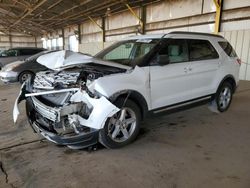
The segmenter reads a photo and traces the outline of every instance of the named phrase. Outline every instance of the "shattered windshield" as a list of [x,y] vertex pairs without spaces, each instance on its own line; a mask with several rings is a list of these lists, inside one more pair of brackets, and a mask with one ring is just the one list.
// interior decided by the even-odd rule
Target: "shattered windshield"
[[160,39],[134,39],[136,40],[131,40],[123,41],[116,43],[113,45],[97,54],[95,57],[105,60],[111,61],[124,65],[132,66],[136,65],[140,63],[139,59],[143,59],[144,56],[149,53],[150,50],[156,45],[159,40]]

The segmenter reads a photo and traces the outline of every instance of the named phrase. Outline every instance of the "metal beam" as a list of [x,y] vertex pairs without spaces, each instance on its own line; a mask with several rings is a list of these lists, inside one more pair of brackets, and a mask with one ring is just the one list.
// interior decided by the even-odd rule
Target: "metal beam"
[[[106,30],[105,21],[105,17],[102,17],[102,39],[103,43],[106,42]],[[103,47],[104,49],[104,46]]]
[[37,38],[38,37],[34,36],[35,42],[35,47],[37,47]]
[[10,32],[9,30],[9,38],[10,48],[12,48],[13,47],[12,42],[11,30]]
[[222,10],[223,4],[223,0],[213,0],[216,7],[215,23],[214,32],[216,34],[218,34],[220,32],[221,20]]
[[60,0],[58,1],[57,1],[44,10],[37,14],[36,13],[36,17],[38,17],[47,11],[56,6],[64,0]]
[[47,2],[47,0],[43,0],[41,1],[36,5],[30,9],[20,18],[9,27],[10,28],[14,27],[15,25],[22,21],[22,19],[23,19],[27,16],[31,14],[31,13],[42,5],[46,2]]
[[29,7],[30,6],[26,3],[28,2],[23,2],[16,0],[11,0],[14,1],[15,4],[18,4],[28,9]]
[[139,22],[139,24],[141,28],[140,31],[141,29],[140,33],[143,33],[142,30],[144,28],[144,24],[142,20],[141,19],[130,6],[129,4],[125,3],[125,5],[126,5],[128,9],[132,14]]
[[80,45],[82,43],[81,36],[81,24],[78,24],[78,39]]
[[105,24],[105,21],[104,23],[103,20],[102,21],[102,26],[95,21],[91,16],[88,16],[88,17],[91,21],[93,23],[98,27],[99,27],[102,33],[102,48],[104,49],[105,36],[105,32],[104,31],[105,25],[104,26],[103,24]]
[[[93,0],[86,0],[82,2],[78,5],[73,5],[75,6],[68,8],[70,9],[67,9],[62,12],[61,12],[57,15],[51,17],[47,20],[53,19],[57,17],[61,16],[66,13],[72,11],[77,8],[79,8],[79,7],[84,5],[92,1]],[[40,23],[42,24],[46,23],[44,22]]]
[[85,15],[87,15],[92,12],[94,11],[96,12],[100,10],[100,9],[104,9],[108,7],[110,7],[114,5],[116,5],[120,3],[121,2],[117,1],[107,4],[108,3],[104,1],[103,3],[95,5],[96,6],[90,7],[88,8],[75,14],[72,14],[66,17],[64,17],[64,21],[55,23],[51,23],[46,25],[47,26],[53,25],[53,27],[63,25],[68,22],[66,21],[71,18],[81,18],[81,20],[83,16],[89,18]]
[[88,17],[91,21],[92,22],[96,25],[102,30],[103,30],[102,26],[97,23],[91,16],[88,16]]
[[63,50],[65,50],[65,32],[63,27],[62,30],[62,34],[63,46]]
[[143,24],[141,29],[141,33],[144,34],[146,33],[146,16],[147,12],[146,9],[146,5],[145,5],[141,7],[141,17]]

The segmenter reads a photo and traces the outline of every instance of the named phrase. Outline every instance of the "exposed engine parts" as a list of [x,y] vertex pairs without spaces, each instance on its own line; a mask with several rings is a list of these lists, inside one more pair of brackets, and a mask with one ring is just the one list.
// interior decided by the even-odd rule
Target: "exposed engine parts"
[[34,81],[33,88],[36,89],[48,90],[59,89],[78,87],[80,83],[85,82],[86,84],[87,80],[92,81],[109,74],[123,72],[124,70],[116,68],[107,67],[102,65],[103,66],[91,66],[77,67],[69,68],[63,71],[46,71],[37,73],[35,78]]

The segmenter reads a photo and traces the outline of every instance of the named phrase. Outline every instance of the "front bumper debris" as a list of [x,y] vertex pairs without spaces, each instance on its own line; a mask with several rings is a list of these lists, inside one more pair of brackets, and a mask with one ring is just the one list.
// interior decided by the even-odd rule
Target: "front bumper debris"
[[[25,85],[22,85],[22,88],[18,97],[16,100],[13,112],[13,118],[15,123],[19,114],[18,105],[24,98],[26,101],[26,111],[28,118],[28,120],[33,130],[41,135],[48,140],[57,144],[61,145],[65,145],[73,149],[78,149],[88,147],[97,143],[98,141],[99,130],[103,128],[107,119],[112,116],[120,110],[104,97],[96,98],[92,98],[83,90],[74,88],[70,91],[74,93],[71,97],[69,103],[62,106],[51,106],[43,102],[39,96],[46,94],[49,92],[39,93],[30,93],[25,90]],[[64,118],[68,118],[70,126],[74,128],[74,132],[68,133],[62,133],[56,131],[58,130],[51,128],[51,124],[60,124],[66,119]],[[91,111],[88,117],[85,118],[78,113],[83,105],[86,105]],[[86,131],[78,131],[73,124],[77,122],[80,126],[88,130]],[[61,92],[60,90],[56,90],[55,93]],[[54,93],[51,90],[50,93]]]
[[88,147],[93,145],[97,143],[98,141],[99,130],[94,130],[96,129],[91,130],[91,132],[77,135],[73,136],[69,136],[65,135],[64,136],[60,136],[54,133],[47,131],[40,126],[37,122],[33,122],[31,125],[34,130],[48,140],[56,144],[61,145],[65,145],[70,148],[73,149],[80,149]]

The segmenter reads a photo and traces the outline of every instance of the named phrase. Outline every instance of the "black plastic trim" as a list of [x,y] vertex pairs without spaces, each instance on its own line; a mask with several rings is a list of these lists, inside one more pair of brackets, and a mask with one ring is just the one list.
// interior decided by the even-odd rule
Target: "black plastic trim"
[[[185,101],[181,102],[166,106],[151,110],[150,112],[149,110],[148,116],[150,116],[165,113],[172,113],[184,110],[197,106],[202,105],[210,101],[211,101],[211,99],[214,94],[210,94],[205,96],[200,97]],[[159,111],[161,112],[158,112]]]
[[212,37],[216,37],[224,39],[224,37],[220,35],[213,34],[209,33],[193,32],[178,31],[173,31],[175,32],[171,32],[167,34],[180,34],[195,35],[208,36]]

